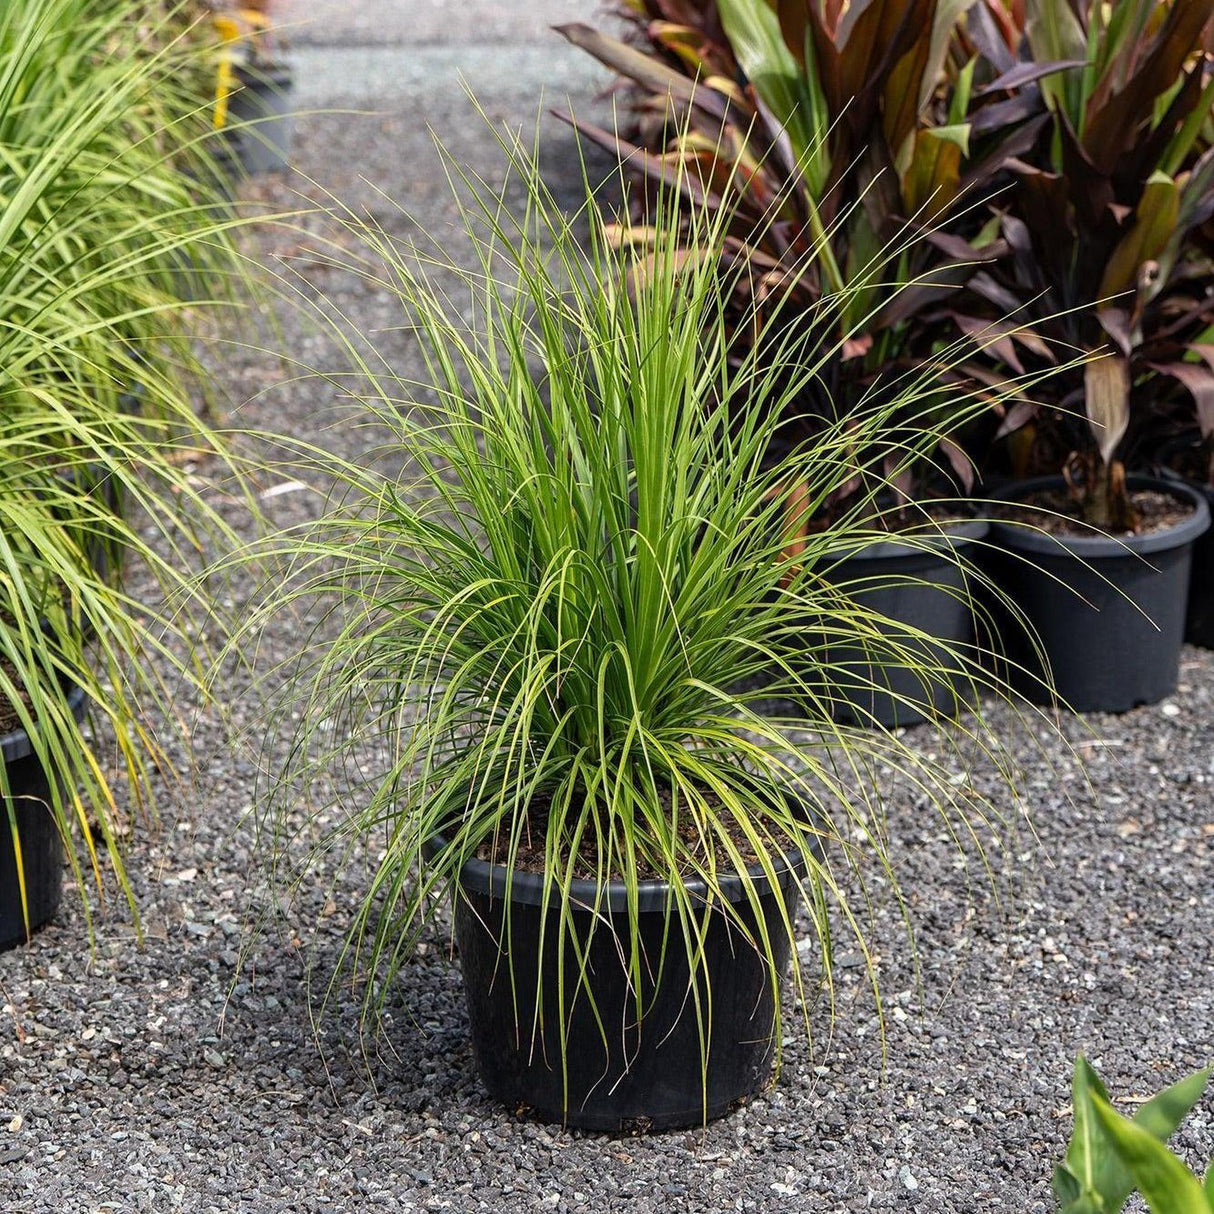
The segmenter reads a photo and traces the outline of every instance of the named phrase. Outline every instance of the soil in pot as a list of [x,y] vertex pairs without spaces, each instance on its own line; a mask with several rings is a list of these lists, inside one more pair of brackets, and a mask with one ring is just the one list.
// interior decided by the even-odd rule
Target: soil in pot
[[[775,886],[758,876],[759,910],[749,904],[739,877],[721,880],[740,923],[718,906],[704,908],[704,956],[693,977],[678,922],[668,917],[669,885],[656,879],[640,883],[639,933],[642,967],[637,982],[627,972],[629,921],[624,883],[611,883],[596,915],[594,881],[576,880],[569,894],[577,940],[589,942],[582,959],[567,941],[563,956],[557,951],[562,929],[560,902],[544,898],[542,874],[516,870],[507,890],[509,869],[475,859],[464,866],[454,916],[477,1066],[488,1091],[511,1109],[575,1127],[607,1132],[654,1131],[696,1126],[723,1115],[767,1087],[776,1050],[777,1006],[769,965],[746,936],[757,935],[761,918],[781,978],[787,968],[790,949],[783,916],[794,912],[799,893],[796,866],[781,862]],[[700,1029],[708,1035],[706,1057]]]
[[[50,808],[53,775],[45,771],[26,732],[15,725],[10,706],[0,698],[0,753],[3,759],[8,790],[0,820],[0,951],[27,941],[28,934],[49,922],[59,904],[62,878],[62,848],[59,831]],[[23,908],[13,836],[8,813],[13,813],[20,842],[22,868],[26,885],[26,902]],[[84,718],[85,693],[77,687],[69,696],[69,704],[77,720]],[[28,932],[25,914],[28,909]]]
[[[825,575],[831,585],[843,591],[860,606],[878,613],[890,622],[880,630],[888,642],[850,642],[828,648],[831,682],[823,691],[837,719],[893,727],[910,725],[936,716],[954,716],[962,704],[974,698],[976,672],[968,669],[964,656],[975,640],[970,577],[961,550],[986,536],[988,523],[973,520],[952,523],[939,535],[913,546],[892,535],[890,541],[877,543],[832,567]],[[899,659],[899,650],[924,663],[922,670]]]
[[[1078,711],[1120,712],[1159,701],[1176,689],[1194,542],[1208,530],[1210,515],[1204,500],[1191,490],[1151,478],[1131,477],[1128,483],[1145,525],[1137,535],[1105,536],[1081,525],[1058,477],[1024,482],[993,508],[991,570],[992,579],[1024,615],[1027,626],[993,607],[998,633],[991,646],[1007,656],[1007,678],[1029,697],[1041,701],[1056,698]],[[1066,517],[1059,518],[1026,508],[1033,504]]]

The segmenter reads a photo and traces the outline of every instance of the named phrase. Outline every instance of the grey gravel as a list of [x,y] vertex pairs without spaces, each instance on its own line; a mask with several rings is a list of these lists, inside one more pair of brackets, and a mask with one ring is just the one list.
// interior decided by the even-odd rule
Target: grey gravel
[[[630,1211],[1050,1211],[1049,1173],[1070,1129],[1069,1066],[1084,1049],[1122,1103],[1152,1092],[1214,1056],[1214,654],[1186,648],[1178,693],[1165,705],[1063,725],[1075,748],[1048,764],[1023,741],[1022,791],[1039,839],[1022,829],[1008,852],[992,854],[994,885],[959,858],[941,824],[903,795],[891,805],[891,848],[916,927],[917,969],[889,889],[874,878],[874,943],[882,988],[885,1040],[858,958],[841,949],[835,1019],[813,1010],[814,1049],[793,1035],[778,1086],[733,1116],[701,1131],[648,1138],[592,1137],[519,1120],[484,1097],[473,1069],[458,970],[436,930],[391,992],[380,1037],[359,1038],[356,995],[339,991],[332,1016],[315,1026],[309,1011],[333,962],[360,886],[357,870],[308,891],[289,917],[250,937],[249,913],[265,906],[247,812],[256,788],[260,711],[238,674],[227,684],[233,721],[195,712],[196,777],[182,789],[167,788],[160,829],[137,834],[130,853],[146,944],[116,902],[97,925],[95,952],[70,891],[58,920],[27,949],[0,955],[0,1211],[48,1211]],[[331,186],[402,231],[409,227],[366,182],[402,200],[425,229],[441,235],[453,218],[424,127],[433,123],[466,165],[491,174],[498,159],[451,81],[397,109],[372,116],[322,115],[302,123],[298,151],[304,193]],[[275,388],[284,370],[269,356],[225,350],[216,375],[246,424],[296,432],[352,455],[375,436],[341,424],[331,389],[317,381]],[[391,302],[330,272],[315,274],[313,285],[370,331],[395,323]],[[493,116],[530,125],[537,105],[518,81],[488,76],[477,87]],[[331,366],[337,354],[318,330],[285,313],[282,339],[304,363]],[[1201,1167],[1214,1150],[1214,1116],[1207,1100],[1176,1139],[1189,1164]],[[558,192],[576,188],[576,161],[563,127],[546,125],[549,169]],[[411,18],[411,3],[325,4],[361,30],[381,10],[387,27]],[[280,522],[315,513],[321,496],[302,490],[273,500]],[[290,653],[299,623],[286,617],[267,642],[271,656]],[[404,337],[385,333],[380,343],[403,370],[413,356]],[[494,36],[538,40],[522,19]],[[991,716],[1008,738],[1019,725],[1006,707]],[[291,183],[258,187],[269,201],[289,200]],[[266,253],[287,252],[288,236],[267,235]],[[975,778],[997,788],[989,766]]]

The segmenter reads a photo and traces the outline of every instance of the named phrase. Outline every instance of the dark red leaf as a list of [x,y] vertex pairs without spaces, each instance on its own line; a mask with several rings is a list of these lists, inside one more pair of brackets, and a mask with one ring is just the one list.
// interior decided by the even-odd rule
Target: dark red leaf
[[1097,228],[1109,207],[1115,200],[1110,177],[1093,163],[1066,115],[1059,110],[1056,114],[1057,128],[1060,134],[1065,178],[1071,202],[1083,225],[1088,228]]
[[1006,413],[995,435],[996,441],[1020,429],[1030,421],[1037,414],[1039,407],[1035,402],[1020,400],[1013,403]]
[[1018,89],[1029,83],[1034,83],[1044,77],[1064,71],[1086,66],[1085,61],[1072,59],[1043,62],[1022,62],[1003,72],[997,79],[975,91],[975,96],[980,97],[996,91]]
[[1211,0],[1173,0],[1163,24],[1146,54],[1140,58],[1132,76],[1122,85],[1117,79],[1117,73],[1109,72],[1089,99],[1084,134],[1084,146],[1093,163],[1105,174],[1113,173],[1120,157],[1137,142],[1139,128],[1151,117],[1155,100],[1174,85],[1190,55],[1200,47],[1203,29],[1211,17]]
[[718,92],[697,84],[687,76],[668,66],[652,55],[646,54],[583,23],[571,23],[552,27],[572,44],[582,49],[616,72],[657,93],[667,93],[677,100],[694,105],[722,119],[726,111],[726,101]]
[[964,194],[974,190],[981,190],[987,187],[999,173],[1010,167],[1010,162],[1025,153],[1034,146],[1040,133],[1050,120],[1048,114],[1042,114],[1015,130],[969,169],[961,178],[960,191]]
[[958,313],[953,313],[954,319],[961,332],[974,341],[979,349],[990,352],[1007,364],[1019,374],[1024,374],[1024,367],[1019,358],[1009,334],[1012,325],[999,322],[992,322]]
[[947,437],[940,440],[939,446],[953,468],[962,487],[966,493],[972,492],[975,481],[975,471],[973,463],[963,450],[954,442]]
[[1044,101],[1039,89],[1027,89],[1012,98],[980,106],[974,110],[969,119],[972,135],[981,135],[1014,125],[1041,113],[1044,108]]
[[1010,316],[1021,311],[1023,306],[1022,302],[1015,293],[1002,286],[987,273],[981,272],[974,275],[970,281],[970,288],[980,296],[995,304],[1005,315]]
[[1118,347],[1124,355],[1128,356],[1132,353],[1135,343],[1131,328],[1130,315],[1121,307],[1105,307],[1096,310],[1096,317],[1101,326]]
[[1013,68],[1016,62],[1015,56],[1009,48],[990,11],[982,2],[971,7],[966,16],[966,33],[984,60],[990,63],[996,72],[1005,73]]
[[1198,424],[1204,438],[1214,437],[1214,371],[1207,366],[1184,362],[1175,362],[1166,364],[1152,364],[1154,369],[1177,380],[1184,385],[1194,399]]
[[697,201],[705,199],[704,190],[694,174],[681,170],[609,131],[560,111],[552,110],[554,116],[570,125],[592,142],[616,156],[627,171],[643,179],[649,179],[669,187],[678,188]]

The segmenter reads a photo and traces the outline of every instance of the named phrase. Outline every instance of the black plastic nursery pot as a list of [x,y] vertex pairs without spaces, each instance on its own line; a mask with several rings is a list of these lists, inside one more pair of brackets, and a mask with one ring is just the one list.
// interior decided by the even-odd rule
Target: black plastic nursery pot
[[[1192,564],[1185,629],[1185,638],[1189,643],[1214,650],[1214,526],[1193,542]],[[1214,487],[1193,482],[1165,471],[1161,475],[1170,483],[1182,483],[1203,497],[1214,518]]]
[[[629,944],[624,883],[609,884],[584,961],[585,983],[578,989],[583,965],[569,944],[560,960],[556,948],[562,928],[559,901],[543,901],[543,876],[500,866],[474,860],[463,866],[454,917],[476,1062],[488,1092],[510,1108],[573,1127],[605,1132],[657,1131],[696,1126],[724,1115],[768,1084],[776,1049],[777,1004],[768,963],[724,909],[706,906],[705,953],[694,984],[711,1009],[697,1012],[686,949],[677,917],[670,918],[668,883],[654,880],[640,883],[639,934],[643,962],[639,996],[626,971]],[[776,865],[780,878],[775,887],[755,872],[761,914],[782,983],[790,956],[784,914],[792,915],[799,897],[799,860]],[[575,881],[569,895],[578,941],[589,935],[596,892],[593,881]],[[759,923],[737,876],[722,878],[723,892],[756,940]],[[558,1003],[562,972],[567,1002],[563,1018]],[[709,1033],[706,1058],[701,1043],[701,1025]]]
[[[1049,679],[1060,702],[1078,711],[1122,712],[1161,700],[1176,689],[1194,544],[1209,528],[1211,514],[1203,496],[1185,485],[1148,477],[1129,477],[1129,489],[1152,489],[1193,505],[1193,513],[1178,524],[1147,534],[1117,538],[1099,535],[1053,536],[1022,522],[992,522],[992,579],[1023,614],[1033,633],[1005,616],[1000,641],[1011,662],[1009,677],[1026,695],[1039,701],[1049,698]],[[1005,492],[1004,500],[1019,501],[1035,492],[1062,488],[1060,477],[1028,480]]]
[[935,670],[918,671],[893,659],[882,644],[850,643],[829,648],[830,686],[825,689],[837,719],[893,727],[910,725],[938,715],[954,716],[961,704],[974,698],[973,672],[967,672],[962,657],[974,639],[974,619],[963,549],[986,537],[990,524],[974,520],[947,525],[939,534],[913,546],[894,539],[876,543],[833,566],[825,575],[832,585],[846,592],[858,605],[885,616],[891,623],[880,631],[893,643]]
[[231,127],[229,146],[240,174],[248,176],[284,171],[288,168],[295,118],[293,109],[294,87],[293,72],[288,64],[277,63],[260,66],[243,65],[236,70],[236,87],[228,99],[228,121]]
[[[18,729],[0,737],[0,745],[9,791],[0,818],[0,951],[27,941],[28,935],[18,875],[17,858],[9,816],[10,809],[15,818],[25,882],[29,934],[47,923],[53,916],[60,900],[63,856],[59,832],[50,808],[54,775],[45,771],[25,730]],[[77,720],[83,719],[85,700],[83,689],[72,690],[68,703]]]

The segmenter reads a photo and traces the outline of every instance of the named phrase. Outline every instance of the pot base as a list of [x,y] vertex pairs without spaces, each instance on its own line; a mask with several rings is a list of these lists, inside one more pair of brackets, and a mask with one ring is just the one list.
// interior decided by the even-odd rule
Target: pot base
[[[580,942],[595,924],[582,959],[567,941],[563,959],[556,954],[562,925],[560,906],[532,904],[504,896],[463,881],[455,910],[455,934],[460,953],[475,1057],[486,1089],[507,1107],[571,1127],[614,1133],[692,1128],[726,1114],[769,1086],[776,1049],[776,997],[769,966],[739,928],[720,908],[706,911],[703,962],[692,979],[680,928],[669,924],[664,904],[639,911],[640,973],[635,979],[626,972],[628,917],[623,909],[608,909],[596,918],[575,898],[572,912]],[[790,955],[783,915],[793,913],[799,890],[791,871],[779,890],[766,889],[758,899],[778,973],[785,973]],[[753,909],[744,902],[734,908],[751,933],[758,933]]]
[[[1001,550],[990,565],[991,577],[1023,614],[1031,631],[1004,611],[998,625],[1008,663],[1006,673],[1011,684],[1035,702],[1057,701],[1077,711],[1119,713],[1159,701],[1176,690],[1193,545],[1209,526],[1209,512],[1202,498],[1181,486],[1147,478],[1130,477],[1129,487],[1156,489],[1194,503],[1194,514],[1183,523],[1159,532],[1120,540],[1105,536],[1054,537],[1015,523],[995,522],[991,538]],[[1048,478],[1019,485],[1016,497],[1062,482]]]
[[888,622],[880,627],[883,639],[869,645],[853,640],[828,648],[830,682],[822,688],[835,720],[891,728],[913,725],[928,719],[956,716],[963,706],[978,699],[978,668],[965,669],[975,633],[970,597],[970,577],[959,551],[984,537],[989,526],[984,520],[952,525],[922,546],[897,541],[896,537],[843,560],[824,574],[830,584],[845,592],[861,608],[883,615]]

